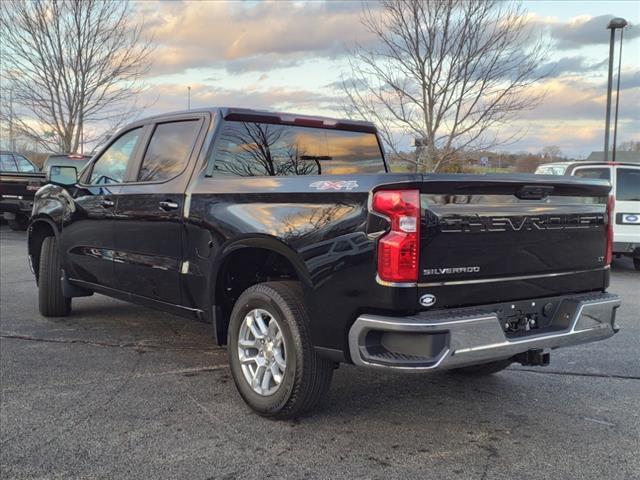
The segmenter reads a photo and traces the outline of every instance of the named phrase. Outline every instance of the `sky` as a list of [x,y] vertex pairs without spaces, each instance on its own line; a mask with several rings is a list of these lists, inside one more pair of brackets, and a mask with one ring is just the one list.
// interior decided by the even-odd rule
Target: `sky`
[[[145,1],[136,4],[136,13],[156,45],[150,71],[146,76],[145,115],[185,109],[187,105],[187,86],[191,87],[191,108],[211,106],[236,106],[340,117],[343,97],[337,85],[342,75],[348,75],[347,52],[355,43],[370,44],[373,40],[360,23],[361,1],[226,1]],[[620,140],[640,140],[640,1],[523,1],[534,28],[550,42],[551,48],[544,67],[553,73],[533,88],[545,94],[544,100],[534,110],[522,112],[517,121],[501,129],[520,128],[523,132],[518,141],[503,148],[504,150],[538,152],[545,146],[558,145],[566,156],[580,158],[603,148],[609,32],[605,27],[612,16],[625,17],[633,27],[625,29],[618,136]]]

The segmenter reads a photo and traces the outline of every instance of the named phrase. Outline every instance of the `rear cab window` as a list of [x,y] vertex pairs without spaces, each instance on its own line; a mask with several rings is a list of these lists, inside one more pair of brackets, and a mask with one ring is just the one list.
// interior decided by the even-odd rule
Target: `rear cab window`
[[574,172],[574,176],[588,178],[610,180],[610,169],[607,167],[587,167],[589,168],[579,167]]
[[213,161],[209,163],[208,175],[221,176],[288,176],[313,175],[371,174],[385,172],[383,155],[375,133],[276,124],[234,121],[228,121],[223,125],[223,129],[216,143]]

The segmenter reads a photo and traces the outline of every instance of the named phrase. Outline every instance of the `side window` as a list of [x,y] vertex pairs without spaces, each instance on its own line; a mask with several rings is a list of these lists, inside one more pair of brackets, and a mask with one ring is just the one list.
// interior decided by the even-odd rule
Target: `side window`
[[575,176],[586,178],[602,179],[606,180],[610,180],[610,170],[607,168],[583,168],[575,170],[574,175]]
[[0,171],[9,172],[17,172],[16,164],[14,160],[13,155],[9,154],[0,154]]
[[164,123],[156,126],[143,159],[137,178],[140,182],[155,181],[164,181],[175,177],[183,171],[188,160],[199,130],[199,120],[194,120]]
[[37,171],[36,167],[28,160],[25,158],[19,155],[15,155],[14,158],[15,158],[18,169],[19,172],[23,172],[28,173]]
[[640,201],[640,169],[636,169],[618,168],[616,176],[616,199],[620,201]]
[[89,184],[103,184],[122,183],[128,162],[132,156],[143,129],[139,127],[122,135],[99,157],[93,167]]

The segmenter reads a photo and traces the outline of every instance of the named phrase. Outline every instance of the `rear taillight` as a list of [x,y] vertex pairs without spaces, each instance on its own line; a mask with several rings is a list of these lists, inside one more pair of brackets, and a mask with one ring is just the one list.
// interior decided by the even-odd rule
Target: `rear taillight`
[[420,200],[419,190],[388,190],[376,192],[373,197],[372,209],[388,218],[391,224],[390,231],[380,238],[378,244],[378,276],[382,281],[398,283],[416,282],[418,278],[419,250]]
[[614,217],[615,199],[613,195],[610,195],[608,199],[607,206],[607,215],[606,238],[605,265],[610,265],[612,261],[613,251],[613,235]]

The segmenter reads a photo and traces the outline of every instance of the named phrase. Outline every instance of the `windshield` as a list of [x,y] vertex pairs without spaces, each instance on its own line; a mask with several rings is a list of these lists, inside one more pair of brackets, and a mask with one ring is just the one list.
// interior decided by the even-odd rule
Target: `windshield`
[[538,167],[535,171],[536,174],[553,175],[564,175],[566,168],[565,166],[551,165],[543,165]]

